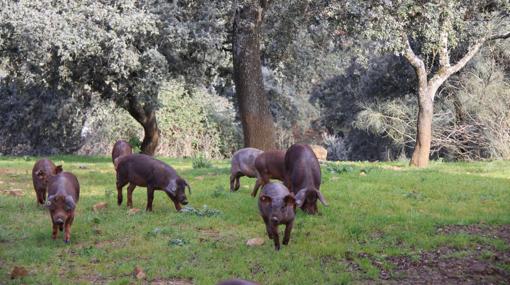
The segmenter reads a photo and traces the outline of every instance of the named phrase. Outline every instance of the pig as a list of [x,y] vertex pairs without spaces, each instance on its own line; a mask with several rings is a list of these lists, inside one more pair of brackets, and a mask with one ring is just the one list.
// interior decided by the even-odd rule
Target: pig
[[240,186],[240,177],[245,176],[253,178],[257,177],[257,173],[255,167],[255,159],[264,151],[254,148],[244,148],[234,153],[231,162],[230,190],[232,192],[237,191]]
[[57,237],[58,230],[64,231],[64,242],[67,243],[70,241],[70,229],[75,217],[75,209],[79,199],[80,188],[79,183],[75,175],[69,172],[61,172],[55,175],[51,174],[47,175],[44,171],[40,170],[36,173],[39,178],[47,183],[48,199],[45,204],[45,205],[49,210],[53,227],[52,234],[52,239],[56,239]]
[[189,184],[177,174],[173,168],[165,163],[145,154],[132,154],[119,157],[115,160],[116,178],[116,185],[118,193],[117,202],[120,207],[123,199],[122,189],[126,184],[130,183],[127,191],[128,197],[127,206],[132,208],[132,192],[136,186],[147,187],[147,202],[146,211],[152,211],[152,206],[155,190],[163,190],[173,202],[177,211],[181,210],[180,204],[184,205],[188,204],[187,198],[185,194],[185,187],[187,187],[191,195],[191,190]]
[[308,145],[300,144],[293,144],[287,151],[285,157],[286,180],[285,184],[295,196],[297,206],[303,210],[306,214],[316,214],[318,210],[317,207],[317,200],[318,198],[323,205],[327,206],[325,199],[320,191],[321,177],[321,172],[318,160],[313,151]]
[[32,174],[33,184],[36,195],[36,199],[38,204],[43,205],[46,199],[47,183],[44,179],[41,179],[38,175],[39,172],[44,175],[49,177],[51,175],[56,175],[63,170],[61,165],[57,166],[50,160],[45,158],[37,161],[34,166],[32,170]]
[[240,279],[232,279],[228,280],[225,280],[218,283],[216,284],[219,285],[260,285],[257,283],[255,283],[251,281]]
[[127,142],[123,140],[118,140],[114,145],[112,151],[112,162],[114,162],[116,158],[120,157],[120,156],[132,154],[132,149],[131,145]]
[[286,246],[289,242],[295,216],[296,202],[294,196],[283,184],[273,182],[265,185],[261,191],[258,202],[259,211],[266,226],[266,230],[269,238],[273,239],[276,251],[280,249],[280,243],[277,225],[285,224],[286,226],[283,240],[283,244]]
[[270,179],[277,179],[283,182],[285,181],[285,151],[279,150],[274,150],[270,151],[266,151],[259,155],[255,160],[255,168],[257,172],[257,180],[254,188],[251,194],[254,198],[255,197],[259,188],[264,185],[268,183]]

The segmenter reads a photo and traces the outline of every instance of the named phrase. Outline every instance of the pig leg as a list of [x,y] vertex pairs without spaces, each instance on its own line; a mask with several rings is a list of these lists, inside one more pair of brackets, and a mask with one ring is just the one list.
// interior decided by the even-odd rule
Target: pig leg
[[146,211],[152,211],[152,205],[154,197],[154,190],[153,188],[148,186],[147,189],[147,202]]
[[293,221],[292,221],[286,224],[286,226],[284,236],[283,243],[284,245],[288,245],[290,239],[290,235],[293,227]]
[[130,183],[127,189],[127,206],[130,208],[132,208],[132,194],[136,186],[137,185],[133,184]]
[[234,192],[235,191],[234,188],[235,186],[234,185],[236,178],[236,174],[232,173],[230,177],[230,192]]
[[277,224],[273,223],[272,222],[270,227],[272,232],[272,234],[275,247],[275,250],[280,250],[280,244],[278,231]]
[[58,230],[58,226],[57,224],[53,224],[52,237],[53,240],[55,240],[57,236]]
[[175,207],[178,212],[181,210],[181,206],[180,206],[179,202],[175,201],[173,201]]
[[256,197],[258,190],[260,187],[262,183],[261,179],[259,178],[257,178],[254,188],[251,194],[252,197]]
[[240,187],[240,177],[244,176],[243,175],[239,173],[238,173],[235,178],[235,186],[234,190],[237,191]]
[[116,184],[117,188],[118,196],[117,198],[117,202],[119,206],[121,205],[123,200],[122,189],[127,183],[128,182],[122,182],[119,180],[118,179]]
[[70,228],[73,222],[74,218],[74,216],[70,216],[66,221],[65,225],[64,242],[67,243],[70,241]]
[[269,220],[265,217],[263,217],[263,218],[266,228],[267,233],[269,238],[272,239],[273,239],[272,231],[270,227]]

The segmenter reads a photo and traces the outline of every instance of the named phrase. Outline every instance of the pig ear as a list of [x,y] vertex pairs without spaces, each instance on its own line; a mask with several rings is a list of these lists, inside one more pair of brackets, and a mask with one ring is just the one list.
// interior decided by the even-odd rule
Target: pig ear
[[167,185],[166,190],[170,193],[175,196],[177,188],[177,186],[175,180],[170,180],[169,184]]
[[285,199],[283,199],[286,206],[293,205],[297,204],[296,203],[296,201],[293,195],[291,194],[288,195],[283,198]]
[[306,192],[306,188],[302,188],[304,189],[299,190],[295,198],[296,202],[296,205],[301,208],[305,200]]
[[75,209],[75,205],[76,207],[74,200],[71,195],[70,197],[69,195],[65,197],[65,204],[66,210],[71,210]]
[[265,203],[270,204],[272,202],[272,198],[266,195],[261,195],[259,199],[262,203]]
[[327,207],[328,206],[327,202],[326,202],[324,197],[322,193],[318,190],[316,190],[318,197],[320,201],[323,205]]
[[56,175],[62,172],[63,170],[63,169],[62,165],[59,165],[55,167],[54,174]]
[[181,182],[186,188],[187,186],[190,196],[191,194],[191,189],[189,185],[186,180],[185,180],[181,178],[180,180],[183,182]]

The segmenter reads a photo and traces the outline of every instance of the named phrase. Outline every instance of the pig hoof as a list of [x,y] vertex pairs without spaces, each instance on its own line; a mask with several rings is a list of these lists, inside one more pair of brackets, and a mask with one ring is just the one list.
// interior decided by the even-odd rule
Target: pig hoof
[[68,239],[66,240],[65,238],[64,243],[69,244],[70,242],[70,240]]

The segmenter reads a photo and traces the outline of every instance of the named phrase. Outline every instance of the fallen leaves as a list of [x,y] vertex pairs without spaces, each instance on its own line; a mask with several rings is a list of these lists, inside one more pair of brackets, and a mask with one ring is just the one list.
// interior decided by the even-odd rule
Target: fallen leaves
[[134,272],[133,272],[136,278],[136,279],[140,280],[145,279],[146,275],[142,268],[138,266],[137,265],[134,269]]
[[22,266],[14,266],[13,270],[12,270],[10,275],[11,279],[14,279],[23,277],[28,275],[28,270]]
[[265,242],[266,241],[262,238],[259,237],[255,238],[254,238],[247,240],[246,245],[249,246],[253,247],[254,246],[260,246],[264,244]]
[[4,190],[0,191],[0,193],[1,193],[5,195],[11,196],[18,197],[24,196],[26,194],[20,189],[13,189],[11,190]]
[[92,208],[92,210],[96,213],[100,212],[99,211],[104,209],[107,208],[108,203],[106,202],[98,202],[100,203],[96,203]]

